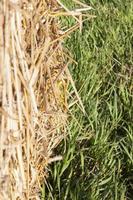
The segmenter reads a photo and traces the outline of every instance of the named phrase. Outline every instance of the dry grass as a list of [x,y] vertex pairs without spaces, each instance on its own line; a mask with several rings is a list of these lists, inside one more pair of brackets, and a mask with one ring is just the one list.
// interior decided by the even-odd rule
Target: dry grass
[[[70,80],[83,110],[83,106],[68,70],[68,64],[72,61],[63,53],[62,44],[62,39],[68,35],[80,25],[81,29],[81,13],[82,9],[74,12],[66,9],[59,0],[38,0],[29,2],[26,0],[4,0],[0,2],[0,199],[38,199],[39,195],[40,185],[46,176],[48,163],[55,161],[60,160],[61,156],[52,157],[52,151],[60,142],[65,137],[66,133],[65,129],[67,117],[67,104],[68,86]],[[75,26],[64,32],[60,30],[60,26],[58,16],[68,14],[74,17],[77,21]]]

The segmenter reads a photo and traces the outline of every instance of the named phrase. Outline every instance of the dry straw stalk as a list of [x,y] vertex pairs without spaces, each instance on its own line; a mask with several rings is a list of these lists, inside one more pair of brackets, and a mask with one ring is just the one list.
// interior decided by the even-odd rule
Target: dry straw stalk
[[[75,87],[68,69],[68,65],[70,61],[63,51],[61,42],[64,37],[81,25],[81,9],[74,12],[65,8],[59,0],[33,0],[29,1],[25,0],[2,0],[0,3],[0,200],[29,199],[38,199],[39,195],[40,185],[46,176],[48,163],[61,159],[61,156],[52,158],[52,151],[66,135],[67,105],[68,83],[71,81],[80,104],[81,108],[84,109]],[[72,15],[77,22],[75,26],[66,31],[60,31],[60,25],[57,17],[61,15]],[[84,3],[82,6],[85,8]]]

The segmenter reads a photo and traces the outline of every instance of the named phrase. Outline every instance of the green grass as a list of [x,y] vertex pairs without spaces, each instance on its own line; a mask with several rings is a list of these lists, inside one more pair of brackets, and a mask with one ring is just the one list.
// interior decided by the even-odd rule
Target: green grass
[[[55,153],[64,155],[63,161],[55,163],[50,168],[48,184],[49,184],[49,191],[45,185],[42,199],[67,200],[129,200],[133,199],[133,125],[132,121],[133,117],[133,33],[133,0],[87,0],[83,1],[92,6],[94,10],[90,12],[97,17],[84,23],[82,34],[78,31],[72,34],[70,38],[66,40],[65,45],[72,53],[79,65],[71,65],[70,70],[74,78],[76,87],[82,99],[86,112],[84,116],[77,105],[73,106],[70,111],[72,116],[69,118],[68,135],[67,141],[62,142]],[[68,26],[72,24],[74,20],[70,19],[61,20]],[[72,5],[70,0],[69,0],[66,2],[70,8]],[[70,99],[71,103],[75,99]]]

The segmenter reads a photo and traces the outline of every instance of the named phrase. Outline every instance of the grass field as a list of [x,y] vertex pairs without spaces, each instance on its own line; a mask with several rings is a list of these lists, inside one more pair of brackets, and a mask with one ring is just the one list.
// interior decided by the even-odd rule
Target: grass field
[[[69,117],[68,136],[67,140],[62,142],[56,153],[57,155],[61,154],[64,156],[63,161],[55,163],[51,166],[49,174],[50,176],[48,181],[49,189],[45,186],[42,191],[42,199],[67,200],[133,200],[133,125],[132,121],[133,117],[133,0],[88,0],[83,1],[95,9],[88,13],[95,15],[97,17],[83,23],[82,35],[79,30],[74,33],[66,40],[65,45],[71,52],[78,65],[74,64],[69,66],[77,89],[85,107],[86,114],[84,115],[76,104],[70,108],[71,117]],[[68,26],[73,24],[73,19],[66,19],[61,21]],[[67,6],[70,8],[74,6],[71,2],[71,0],[67,0]],[[70,104],[76,100],[72,92],[71,93]]]

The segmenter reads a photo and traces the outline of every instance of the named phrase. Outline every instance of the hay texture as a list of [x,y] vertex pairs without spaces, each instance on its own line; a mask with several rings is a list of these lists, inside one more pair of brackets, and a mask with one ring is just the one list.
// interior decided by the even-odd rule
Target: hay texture
[[[70,80],[72,84],[77,97],[82,108],[82,104],[68,70],[68,64],[70,61],[63,51],[61,43],[64,37],[81,25],[80,11],[70,12],[62,5],[60,1],[52,0],[35,0],[31,1],[23,0],[2,0],[0,3],[0,200],[31,199],[38,199],[41,184],[46,176],[47,166],[51,162],[62,159],[60,156],[52,157],[52,151],[66,135],[67,105],[68,85]],[[75,19],[77,23],[73,27],[66,31],[60,31],[59,15],[72,15]]]

